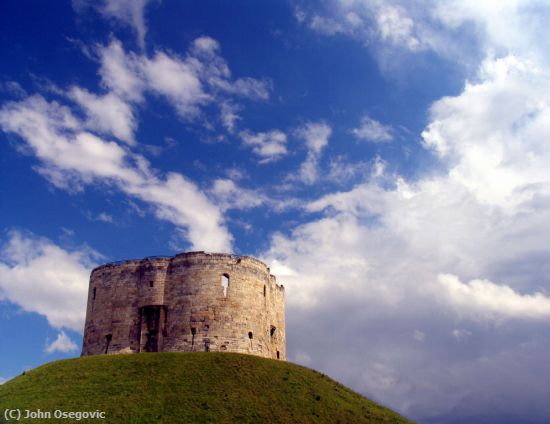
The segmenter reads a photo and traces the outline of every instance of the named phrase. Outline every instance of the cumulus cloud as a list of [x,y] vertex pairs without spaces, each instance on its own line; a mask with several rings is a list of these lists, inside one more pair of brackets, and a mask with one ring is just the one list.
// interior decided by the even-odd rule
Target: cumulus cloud
[[420,13],[425,10],[429,10],[429,7],[411,7],[411,3],[396,1],[368,1],[357,0],[344,2],[336,1],[328,2],[324,11],[309,11],[300,9],[295,16],[299,23],[306,25],[312,30],[327,36],[333,36],[339,34],[345,35],[361,41],[371,48],[377,48],[381,51],[388,47],[397,48],[402,51],[415,52],[437,47],[439,41],[435,32],[427,30],[425,21],[430,18]]
[[238,114],[239,107],[231,103],[223,102],[220,106],[220,117],[222,124],[230,133],[234,132],[236,124],[242,117]]
[[102,96],[98,96],[78,87],[72,87],[68,96],[82,107],[87,117],[85,125],[89,129],[98,131],[105,134],[113,136],[132,145],[135,144],[134,135],[137,126],[137,122],[131,106],[112,93],[107,94]]
[[483,51],[487,53],[494,52],[501,55],[511,54],[520,54],[548,65],[548,56],[546,52],[548,47],[547,39],[550,34],[550,30],[545,23],[550,13],[547,3],[536,1],[512,0],[497,2],[489,1],[481,2],[470,0],[453,0],[443,4],[439,2],[432,2],[431,14],[444,29],[459,29],[465,25],[471,24],[475,26],[477,36],[476,41],[480,44]]
[[488,316],[536,319],[550,319],[550,298],[540,293],[521,295],[508,286],[496,284],[488,280],[475,279],[467,283],[462,283],[456,275],[442,274],[437,277],[444,288],[449,301],[461,313]]
[[[440,169],[410,182],[385,170],[383,162],[365,181],[348,190],[326,194],[304,206],[314,216],[288,233],[275,233],[263,259],[274,261],[293,272],[278,275],[287,290],[288,321],[297,324],[288,330],[289,358],[305,350],[311,355],[311,366],[338,376],[353,387],[425,423],[452,420],[458,410],[470,422],[482,421],[505,422],[507,416],[536,416],[542,422],[550,413],[543,395],[550,390],[550,384],[541,376],[550,371],[545,357],[550,341],[546,330],[549,310],[547,259],[550,251],[545,235],[550,231],[550,200],[548,164],[548,120],[549,68],[534,55],[504,54],[489,54],[458,95],[441,98],[432,105],[427,126],[422,134],[422,144],[438,158]],[[486,402],[498,404],[499,414],[487,416]],[[330,342],[321,335],[331,333]]]
[[[59,188],[75,191],[83,190],[87,185],[98,182],[115,187],[127,195],[149,203],[158,218],[170,221],[179,227],[194,249],[230,251],[232,238],[224,225],[222,213],[197,186],[181,174],[168,173],[162,178],[144,157],[128,149],[136,144],[134,135],[137,125],[134,108],[144,103],[146,92],[165,98],[183,119],[191,120],[201,113],[201,107],[217,99],[222,105],[223,123],[231,132],[237,120],[238,105],[230,101],[230,96],[239,96],[254,99],[266,99],[269,95],[269,82],[246,78],[233,79],[225,61],[219,54],[220,47],[217,41],[208,37],[198,37],[192,44],[187,54],[183,57],[159,51],[150,56],[125,51],[120,41],[113,39],[108,45],[95,47],[100,65],[99,73],[103,87],[108,90],[107,94],[98,95],[76,86],[71,87],[67,96],[83,110],[85,119],[78,116],[72,108],[55,101],[49,101],[41,95],[28,96],[19,101],[6,103],[0,110],[0,127],[6,132],[17,134],[39,161],[37,171]],[[266,134],[255,135],[244,133],[244,139],[264,161],[271,161],[286,153],[286,136],[283,132],[273,131]],[[126,143],[127,147],[109,139],[110,135]]]
[[464,90],[459,96],[445,97],[434,103],[431,109],[431,122],[422,134],[425,144],[445,160],[454,163],[451,177],[474,192],[481,201],[502,204],[514,204],[532,196],[533,184],[544,184],[550,180],[547,164],[550,159],[550,152],[545,141],[550,128],[549,120],[550,110],[547,101],[550,91],[548,74],[531,61],[509,55],[501,58],[487,58],[481,66],[476,81],[466,83]]
[[[231,103],[227,100],[227,96],[235,96],[258,100],[266,100],[269,96],[271,87],[269,80],[259,80],[248,77],[233,79],[228,65],[219,54],[220,48],[218,42],[210,37],[198,37],[192,44],[187,54],[183,57],[157,50],[152,57],[125,52],[120,41],[114,39],[109,45],[97,47],[101,65],[99,72],[104,86],[121,98],[133,102],[142,102],[145,92],[150,92],[166,99],[176,110],[183,119],[194,119],[200,112],[201,106],[217,101],[226,107],[222,111],[222,117],[225,116],[224,125],[232,125],[237,118],[228,114]],[[236,105],[232,105],[232,112],[236,111]]]
[[247,189],[240,187],[233,181],[229,179],[224,179],[220,178],[215,180],[211,192],[212,196],[216,199],[216,203],[220,206],[222,210],[235,209],[248,209],[256,207],[266,203],[267,199],[264,195],[254,190]]
[[339,22],[333,19],[327,17],[323,17],[316,14],[311,17],[309,24],[309,27],[314,30],[318,32],[322,33],[326,35],[334,35],[345,31],[344,26]]
[[324,122],[309,122],[294,131],[294,135],[304,141],[307,149],[307,156],[300,166],[298,174],[289,178],[293,179],[297,179],[307,184],[313,184],[319,177],[318,163],[323,150],[327,146],[332,130],[330,126]]
[[104,212],[99,213],[95,219],[98,221],[112,223],[114,222],[114,220],[112,216]]
[[74,352],[78,350],[78,346],[66,335],[64,331],[61,331],[55,340],[47,345],[45,349],[45,353],[51,354],[55,352],[67,353]]
[[420,46],[420,41],[413,35],[414,27],[414,22],[407,14],[406,10],[398,6],[387,5],[379,9],[376,18],[379,33],[382,40],[387,40],[394,44],[402,45],[411,50],[417,50]]
[[204,91],[200,80],[197,74],[199,70],[195,63],[171,57],[162,52],[157,52],[152,59],[142,59],[141,63],[143,74],[146,79],[147,87],[153,92],[167,98],[177,111],[183,117],[194,117],[198,112],[198,106],[209,101],[210,97]]
[[120,41],[114,38],[108,46],[98,46],[97,49],[100,61],[100,66],[99,73],[103,86],[118,95],[120,98],[132,101],[141,101],[143,98],[143,92],[146,87],[146,79],[142,76],[141,65],[141,56],[131,53],[126,53]]
[[[548,29],[544,23],[549,14],[547,9],[541,2],[514,0],[502,2],[465,0],[453,0],[443,3],[433,0],[406,1],[402,0],[385,0],[373,1],[357,0],[345,1],[333,0],[318,8],[301,9],[294,15],[299,22],[316,32],[328,36],[343,35],[361,42],[373,54],[383,71],[396,75],[395,70],[403,70],[407,66],[414,65],[415,55],[427,52],[433,52],[463,67],[476,66],[479,57],[491,51],[508,52],[528,51],[544,61],[546,56],[539,46],[545,46],[540,40],[548,38]],[[533,30],[525,31],[526,26]]]
[[82,333],[85,315],[86,301],[90,271],[101,257],[98,253],[88,248],[81,248],[70,251],[64,250],[47,239],[16,231],[12,231],[0,252],[0,298],[8,300],[20,306],[24,311],[37,313],[46,317],[50,325],[55,328],[67,328]]
[[[538,287],[545,279],[547,268],[542,258],[550,254],[543,237],[550,225],[539,226],[548,209],[539,210],[527,220],[522,212],[506,216],[492,206],[480,203],[472,193],[446,176],[435,179],[427,179],[413,185],[395,177],[391,188],[383,188],[390,182],[362,184],[349,191],[327,195],[309,204],[308,209],[322,216],[296,227],[290,234],[277,233],[272,239],[269,250],[263,254],[266,261],[278,260],[272,271],[285,286],[287,295],[287,320],[295,325],[288,328],[289,358],[303,350],[311,354],[311,366],[338,377],[356,389],[417,419],[432,417],[435,421],[459,406],[465,397],[499,398],[514,381],[524,388],[534,385],[550,388],[537,370],[542,358],[540,349],[531,346],[544,332],[525,329],[525,318],[545,318],[548,299]],[[502,281],[499,285],[443,285],[438,276],[444,273],[477,280]],[[529,354],[533,363],[516,361],[521,379],[503,373],[514,361],[513,356]],[[507,319],[497,330],[492,326],[495,317]],[[474,375],[482,375],[487,383],[480,388]],[[329,343],[322,335],[328,332],[332,335]],[[481,338],[484,347],[475,348]],[[516,409],[503,405],[505,412]]]
[[259,163],[266,163],[275,161],[287,154],[287,150],[286,146],[287,140],[287,135],[279,130],[275,129],[267,132],[263,132],[253,133],[247,130],[239,132],[239,134],[244,146],[250,146],[255,154],[260,157]]
[[385,125],[365,114],[361,120],[360,126],[351,130],[352,134],[354,134],[356,138],[373,142],[388,142],[394,140],[393,130],[391,126]]
[[500,1],[451,0],[444,2],[433,0],[406,1],[402,0],[379,0],[375,1],[357,0],[344,1],[331,0],[322,7],[296,9],[295,18],[301,24],[320,34],[327,36],[343,35],[355,39],[364,44],[375,57],[384,71],[392,71],[414,63],[414,55],[429,51],[433,52],[462,66],[475,67],[479,58],[493,52],[502,55],[520,53],[541,63],[549,64],[547,51],[550,30],[545,23],[550,14],[545,2],[518,0]]
[[103,15],[106,19],[114,19],[133,28],[136,33],[138,43],[143,50],[145,43],[145,39],[147,28],[144,15],[147,5],[153,0],[102,0],[98,1],[84,0],[72,0],[74,9],[81,13],[85,12],[86,8],[93,7]]
[[168,173],[165,178],[159,178],[144,157],[131,153],[113,141],[106,141],[84,130],[83,125],[71,112],[68,108],[55,102],[47,102],[42,96],[36,95],[19,102],[6,103],[0,111],[0,125],[4,131],[18,134],[41,163],[40,172],[59,188],[81,189],[94,182],[99,182],[116,187],[128,196],[137,198],[152,205],[158,218],[169,221],[182,228],[194,248],[201,250],[231,251],[231,237],[224,225],[221,212],[196,185],[182,175],[175,173]]

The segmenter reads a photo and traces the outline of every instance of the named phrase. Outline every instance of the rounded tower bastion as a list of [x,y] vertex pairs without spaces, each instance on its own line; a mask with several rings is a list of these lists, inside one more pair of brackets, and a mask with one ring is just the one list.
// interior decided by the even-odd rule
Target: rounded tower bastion
[[286,360],[284,287],[277,284],[275,278],[264,263],[252,257],[200,252],[188,252],[169,257],[156,257],[105,264],[94,269],[91,273],[84,333],[82,355],[179,351],[223,351],[250,354],[269,358]]

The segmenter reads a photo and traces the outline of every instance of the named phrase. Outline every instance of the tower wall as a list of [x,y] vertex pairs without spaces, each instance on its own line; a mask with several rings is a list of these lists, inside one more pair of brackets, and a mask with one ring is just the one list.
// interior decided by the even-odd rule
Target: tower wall
[[125,353],[149,351],[223,351],[244,353],[282,360],[286,359],[285,348],[284,286],[278,285],[265,264],[251,257],[199,252],[189,252],[166,258],[149,258],[103,265],[93,270],[91,274],[82,355]]

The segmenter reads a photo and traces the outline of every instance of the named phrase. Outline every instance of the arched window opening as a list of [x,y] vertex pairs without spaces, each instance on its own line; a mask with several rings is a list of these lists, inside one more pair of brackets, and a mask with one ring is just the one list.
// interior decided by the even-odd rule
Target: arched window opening
[[229,285],[230,283],[228,274],[223,274],[221,277],[221,286],[222,284],[224,298],[228,297],[227,296]]
[[95,301],[96,295],[96,290],[98,289],[94,288],[93,289],[93,296],[92,300]]
[[274,337],[276,331],[276,327],[272,325],[271,324],[270,331],[270,336],[273,337]]
[[280,359],[280,352],[278,351],[276,351],[276,355],[277,359]]
[[248,332],[248,335],[249,339],[253,339],[253,333],[252,332]]
[[266,287],[264,284],[263,291],[263,296],[266,297]]
[[108,352],[109,346],[111,342],[112,338],[112,334],[107,334],[105,337],[106,342],[105,349],[104,353],[107,354]]
[[151,288],[154,287],[154,281],[149,281],[149,285]]

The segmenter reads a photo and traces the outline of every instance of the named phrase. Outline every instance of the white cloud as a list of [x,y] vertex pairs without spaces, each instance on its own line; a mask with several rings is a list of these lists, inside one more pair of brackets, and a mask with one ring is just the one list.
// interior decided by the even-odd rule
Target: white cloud
[[171,102],[182,117],[194,117],[198,112],[198,106],[206,103],[211,100],[210,96],[205,93],[201,82],[198,75],[200,68],[198,64],[191,60],[187,61],[171,57],[166,54],[161,52],[157,52],[153,59],[148,59],[142,60],[142,69],[147,81],[147,85],[153,92],[166,97]]
[[307,184],[312,184],[317,181],[319,172],[318,167],[318,163],[323,150],[327,146],[332,130],[330,126],[323,122],[309,122],[294,131],[295,136],[304,140],[307,148],[307,155],[305,160],[301,165],[296,178]]
[[369,163],[363,161],[353,162],[340,155],[341,156],[334,156],[330,157],[328,166],[327,179],[334,183],[341,185],[347,186],[351,181],[362,180],[364,176],[369,174],[369,170],[370,166]]
[[128,187],[126,192],[136,195],[140,199],[153,204],[156,209],[157,218],[168,220],[184,229],[186,237],[191,243],[193,249],[202,250],[208,250],[216,252],[231,252],[232,237],[223,223],[223,216],[219,207],[215,206],[204,193],[200,191],[196,185],[180,174],[169,173],[165,180],[151,179],[141,186],[137,187]]
[[328,144],[328,140],[332,132],[332,130],[330,126],[323,122],[308,122],[303,126],[295,130],[295,135],[305,141],[308,151],[315,155],[319,155]]
[[227,92],[239,95],[240,96],[252,99],[261,100],[266,100],[269,98],[272,84],[269,80],[259,80],[248,77],[237,79],[233,84],[226,89]]
[[216,199],[216,203],[220,206],[222,210],[235,209],[248,209],[260,206],[267,201],[266,197],[262,194],[256,191],[240,187],[233,181],[229,179],[220,179],[215,179],[211,192],[212,196]]
[[[187,55],[183,58],[158,51],[151,57],[125,52],[119,40],[113,40],[109,45],[96,47],[101,65],[99,72],[104,87],[109,90],[107,94],[97,95],[75,86],[69,91],[69,97],[82,107],[87,118],[82,122],[71,109],[57,102],[48,102],[43,96],[34,95],[17,102],[6,102],[0,110],[0,125],[4,131],[19,134],[29,149],[40,161],[37,171],[59,188],[75,191],[82,190],[89,184],[100,182],[117,188],[124,193],[153,205],[156,215],[177,225],[195,249],[230,251],[232,238],[224,225],[221,211],[195,185],[180,174],[169,173],[162,179],[144,157],[113,141],[108,141],[85,130],[90,129],[101,134],[112,135],[130,145],[135,144],[134,133],[137,126],[133,107],[143,104],[146,91],[167,98],[183,119],[195,119],[203,105],[216,100],[231,107],[225,110],[224,123],[230,129],[238,118],[235,113],[238,107],[228,99],[228,95],[244,96],[254,99],[266,99],[269,94],[269,84],[249,78],[233,80],[224,59],[218,54],[219,44],[211,38],[201,37],[194,41]],[[274,160],[286,153],[286,134],[275,130],[266,134],[245,136],[263,162]]]
[[452,335],[456,338],[457,342],[462,342],[466,340],[471,336],[472,336],[472,332],[469,331],[464,329],[453,329],[452,331]]
[[180,116],[184,118],[192,118],[198,114],[200,106],[211,101],[212,97],[206,93],[199,77],[204,64],[195,58],[191,57],[183,59],[157,51],[152,58],[142,55],[124,52],[121,44],[118,40],[114,40],[107,46],[98,47],[101,63],[100,74],[104,85],[120,96],[134,102],[142,100],[144,91],[148,90],[155,94],[165,97],[174,107]]
[[4,131],[18,134],[41,162],[41,170],[43,175],[60,188],[74,187],[81,188],[96,181],[114,186],[126,194],[144,201],[154,206],[156,215],[175,224],[185,230],[188,239],[194,248],[199,250],[230,251],[232,238],[223,224],[223,216],[219,210],[195,185],[180,174],[170,173],[163,179],[158,177],[144,157],[129,152],[114,142],[108,142],[82,130],[83,124],[73,115],[69,109],[54,102],[48,103],[42,96],[32,96],[20,102],[6,103],[0,111],[0,125]]
[[0,385],[2,385],[3,384],[9,380],[8,378],[0,377]]
[[99,221],[111,223],[115,222],[114,221],[112,216],[104,212],[103,212],[99,214],[96,219]]
[[149,0],[101,0],[97,1],[87,0],[73,0],[73,7],[78,12],[83,12],[86,7],[95,7],[106,19],[115,19],[133,28],[136,33],[138,43],[142,49],[144,48],[147,29],[144,16],[147,5],[153,1]]
[[26,91],[18,82],[14,81],[8,81],[4,82],[0,82],[0,90],[5,92],[13,96],[21,98],[27,96],[27,92]]
[[281,277],[291,276],[295,274],[295,271],[278,261],[278,260],[275,259],[271,261],[270,266],[271,273],[276,276]]
[[449,274],[442,274],[437,277],[444,290],[444,294],[452,305],[456,307],[459,313],[487,316],[534,319],[550,319],[550,297],[545,296],[541,293],[527,294],[521,295],[508,286],[496,284],[488,280],[475,279],[467,283],[462,283],[457,276]]
[[260,163],[266,163],[278,160],[283,156],[287,154],[286,144],[287,142],[287,137],[285,133],[276,129],[266,132],[251,133],[247,130],[239,132],[239,134],[244,146],[251,146],[253,153],[261,157]]
[[477,40],[485,52],[496,52],[503,55],[511,53],[531,58],[548,65],[548,59],[547,50],[549,46],[547,41],[550,34],[550,30],[546,24],[550,11],[547,2],[523,0],[491,1],[459,0],[453,0],[445,3],[433,2],[432,13],[435,19],[447,29],[459,29],[466,24],[474,24],[476,29]]
[[[228,65],[219,54],[219,43],[210,37],[200,37],[193,42],[186,56],[182,57],[157,50],[152,57],[125,52],[119,40],[113,40],[109,45],[97,47],[101,63],[100,74],[103,85],[123,99],[134,102],[141,102],[146,91],[160,96],[168,100],[182,118],[191,119],[198,115],[202,106],[216,101],[227,106],[222,112],[225,125],[233,124],[237,116],[228,114],[230,103],[226,96],[236,96],[259,100],[268,99],[271,87],[270,82],[247,77],[233,80]],[[237,111],[237,105],[232,105],[232,112]]]
[[548,101],[550,94],[549,74],[530,61],[512,55],[501,58],[487,58],[480,68],[476,82],[467,82],[460,96],[445,97],[434,103],[431,109],[431,123],[422,134],[425,144],[453,166],[450,177],[473,192],[480,201],[494,204],[509,205],[520,203],[533,195],[533,185],[547,183],[550,179],[550,172],[547,164],[550,159],[550,150],[547,146],[546,140],[550,131],[550,107]]
[[544,2],[519,0],[501,1],[452,0],[443,3],[433,0],[406,1],[402,0],[331,0],[317,11],[312,8],[308,11],[301,10],[300,21],[320,34],[331,36],[342,34],[363,43],[373,55],[384,72],[396,77],[402,77],[404,68],[415,65],[415,55],[431,51],[467,69],[475,68],[480,56],[492,51],[501,54],[524,52],[537,57],[539,61],[548,61],[544,50],[549,47],[546,40],[550,34],[545,22],[550,14]]
[[239,107],[231,103],[223,102],[220,106],[220,117],[222,124],[230,133],[234,133],[236,123],[242,118],[238,115]]
[[360,126],[351,130],[351,131],[358,139],[365,140],[373,142],[388,142],[394,139],[392,126],[385,125],[365,114],[362,118]]
[[[505,398],[530,403],[534,386],[541,388],[535,393],[547,393],[550,387],[542,375],[549,372],[544,354],[547,349],[546,324],[550,309],[547,257],[550,253],[546,235],[550,230],[550,175],[548,171],[548,101],[550,91],[548,71],[537,62],[511,55],[498,58],[488,56],[474,79],[466,84],[461,94],[440,99],[431,109],[430,121],[423,134],[425,147],[433,150],[441,161],[439,172],[420,177],[414,184],[386,171],[382,160],[367,180],[346,191],[331,193],[309,203],[305,208],[316,215],[290,232],[274,234],[264,260],[275,260],[293,273],[277,277],[286,286],[288,319],[298,327],[288,331],[289,357],[303,350],[311,354],[311,365],[341,379],[349,385],[419,420],[441,422],[458,410],[470,410],[474,416],[484,410],[482,405],[465,406],[464,398],[498,402],[500,410],[521,415],[517,402],[507,403]],[[536,399],[542,417],[549,414],[544,398]],[[320,335],[329,332],[333,335],[329,344]],[[363,337],[350,339],[356,333]]]
[[219,43],[211,37],[204,36],[196,38],[193,43],[193,47],[195,51],[200,52],[207,55],[216,55],[220,47]]
[[420,46],[420,41],[413,35],[414,29],[414,22],[407,14],[406,10],[397,6],[384,6],[378,10],[376,20],[382,40],[389,40],[391,43],[404,46],[411,50],[417,50]]
[[423,332],[419,330],[414,330],[412,336],[416,341],[421,342],[422,342],[426,340],[426,334]]
[[105,212],[102,212],[96,215],[95,215],[88,211],[87,210],[84,214],[86,218],[92,221],[96,221],[110,223],[114,223],[114,218],[109,214]]
[[57,351],[64,353],[68,353],[73,352],[78,350],[78,346],[66,335],[64,331],[61,331],[55,340],[47,345],[45,349],[45,353],[51,354]]
[[325,10],[321,13],[314,11],[303,11],[295,17],[300,23],[304,23],[314,31],[327,36],[342,34],[363,42],[372,49],[386,53],[388,48],[398,48],[401,52],[406,51],[415,52],[435,47],[437,40],[432,31],[427,31],[425,22],[429,17],[422,15],[422,11],[429,10],[429,6],[412,8],[409,3],[396,1],[365,1],[361,0],[343,1],[336,0],[327,3]]
[[141,69],[141,57],[133,53],[126,54],[120,41],[115,39],[108,46],[99,46],[97,49],[99,55],[100,63],[99,73],[103,85],[123,99],[136,102],[143,100],[143,92],[146,87],[146,82]]
[[269,98],[269,94],[271,87],[271,82],[268,80],[260,80],[248,77],[240,78],[232,82],[231,79],[231,72],[225,60],[219,55],[220,47],[217,41],[209,37],[204,36],[196,39],[194,42],[191,50],[192,56],[201,61],[201,76],[207,85],[222,92],[258,100],[265,100]]
[[109,93],[103,96],[97,96],[85,90],[78,87],[72,87],[69,93],[69,97],[79,104],[85,111],[87,118],[85,125],[89,129],[98,131],[105,134],[114,136],[121,140],[126,142],[131,145],[135,144],[134,134],[137,124],[132,108],[129,104],[123,101],[113,93]]
[[324,17],[317,15],[313,15],[309,23],[309,27],[315,31],[319,32],[326,35],[334,35],[345,31],[344,25],[333,19]]
[[95,261],[100,258],[98,253],[88,248],[84,248],[70,252],[65,250],[54,244],[49,240],[20,232],[12,231],[9,235],[9,240],[4,244],[0,253],[0,298],[6,299],[22,307],[25,311],[38,313],[46,317],[50,325],[56,328],[64,327],[75,331],[82,332],[83,328],[89,277],[91,269],[95,266]]
[[[350,191],[328,195],[309,204],[308,209],[322,216],[296,227],[288,234],[276,234],[263,258],[268,262],[274,260],[293,273],[280,272],[274,265],[272,271],[286,288],[287,320],[296,326],[288,329],[289,358],[302,350],[311,354],[311,366],[336,377],[356,389],[417,419],[441,416],[457,407],[465,396],[500,397],[509,381],[517,378],[502,373],[513,363],[517,364],[523,386],[540,385],[550,389],[535,369],[541,364],[540,348],[527,349],[534,362],[519,363],[527,348],[519,347],[518,340],[538,340],[544,344],[542,333],[520,327],[527,317],[546,317],[547,296],[518,294],[544,292],[547,285],[545,258],[550,254],[545,235],[550,229],[547,219],[548,207],[504,216],[499,208],[481,203],[469,190],[445,175],[411,184],[392,176],[393,185],[387,177],[380,183],[361,184]],[[470,279],[483,278],[504,283],[480,288],[461,285],[454,296],[437,278],[442,272]],[[466,351],[472,333],[483,339],[483,347]],[[503,314],[506,319],[497,330],[490,325]],[[487,384],[480,388],[474,375],[483,376]],[[330,342],[324,342],[321,334],[333,334]],[[499,358],[503,351],[510,355],[505,361]],[[457,333],[457,325],[469,325]],[[426,347],[419,351],[418,341]]]

